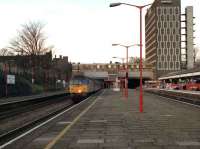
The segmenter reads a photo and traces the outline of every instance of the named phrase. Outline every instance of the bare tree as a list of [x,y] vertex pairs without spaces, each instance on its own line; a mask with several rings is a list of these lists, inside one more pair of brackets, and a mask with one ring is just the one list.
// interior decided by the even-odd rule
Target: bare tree
[[22,25],[22,28],[18,33],[17,37],[13,39],[10,43],[11,46],[9,48],[20,55],[33,55],[33,56],[37,55],[41,55],[53,49],[53,47],[50,47],[46,46],[45,41],[46,43],[46,38],[42,30],[43,30],[44,26],[42,23],[38,22],[29,22],[28,24]]
[[[129,59],[129,63],[132,64],[134,64],[139,65],[140,61],[140,57],[130,57]],[[143,63],[146,61],[144,60],[146,59],[142,58]]]
[[[35,79],[36,78],[42,68],[42,71],[46,71],[45,70],[47,66],[47,62],[46,61],[43,65],[42,61],[44,61],[41,57],[40,55],[44,55],[44,54],[53,50],[53,46],[46,46],[46,38],[43,31],[44,25],[40,22],[29,22],[29,23],[22,25],[22,27],[20,31],[19,29],[17,36],[12,40],[11,40],[9,48],[11,50],[19,55],[27,55],[26,60],[24,57],[24,62],[25,64],[28,60],[28,64],[25,66],[27,67],[30,69],[31,66],[32,82],[33,84]],[[23,66],[24,69],[26,67],[24,66]]]
[[14,53],[10,51],[10,50],[6,48],[2,48],[1,50],[0,48],[0,56],[9,56],[14,55]]

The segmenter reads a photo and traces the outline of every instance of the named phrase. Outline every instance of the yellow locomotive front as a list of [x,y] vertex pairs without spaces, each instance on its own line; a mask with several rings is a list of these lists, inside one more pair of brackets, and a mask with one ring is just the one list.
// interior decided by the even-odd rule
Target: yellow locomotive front
[[81,78],[74,78],[70,81],[69,90],[70,94],[72,95],[76,95],[83,96],[87,94],[88,92],[88,80]]
[[69,90],[71,94],[80,94],[87,93],[88,92],[87,85],[81,84],[79,85],[70,85]]

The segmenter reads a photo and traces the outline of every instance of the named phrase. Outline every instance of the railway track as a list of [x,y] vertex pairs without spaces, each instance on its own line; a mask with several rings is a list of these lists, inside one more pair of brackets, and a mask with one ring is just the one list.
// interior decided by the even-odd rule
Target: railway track
[[44,106],[46,106],[60,102],[61,102],[67,98],[69,98],[67,95],[65,98],[61,96],[55,97],[53,97],[55,96],[47,98],[39,99],[34,100],[34,99],[26,101],[18,102],[11,103],[5,104],[0,105],[0,121],[6,119],[11,118],[18,115],[22,113],[28,112],[33,110],[38,109]]
[[148,90],[144,90],[149,93],[158,95],[162,97],[166,97],[166,98],[170,99],[184,103],[185,103],[197,106],[198,107],[200,107],[200,93],[199,95],[186,93],[182,92],[178,91],[180,92],[166,90],[152,89],[146,89]]
[[[19,126],[14,129],[11,130],[5,133],[1,134],[0,135],[0,149],[2,145],[6,143],[4,142],[9,142],[9,140],[11,140],[15,138],[16,138],[22,134],[26,133],[27,132],[31,129],[38,126],[39,125],[44,122],[49,120],[51,118],[66,110],[71,108],[72,107],[77,105],[73,103],[72,100],[69,99],[69,97],[68,97],[69,101],[72,101],[66,104],[65,102],[65,106],[56,110],[52,112],[47,113],[45,116],[39,117],[36,119],[32,121],[30,121],[26,123],[19,127]],[[14,115],[13,111],[11,112],[12,114],[9,113],[9,116]],[[42,104],[38,106],[44,105],[47,102],[42,102]],[[50,102],[52,103],[47,105],[50,105],[56,102]],[[38,104],[33,105],[35,106]],[[19,114],[18,111],[17,113]],[[24,109],[23,107],[22,109]],[[25,111],[27,111],[26,109]],[[22,113],[21,111],[20,113]],[[0,121],[1,123],[1,119]]]
[[[22,133],[26,131],[32,127],[43,121],[67,108],[68,108],[73,105],[73,101],[69,101],[67,105],[65,101],[68,100],[69,100],[69,96],[60,95],[56,95],[56,96],[47,97],[35,99],[28,100],[3,104],[0,105],[0,121],[1,125],[3,122],[5,125],[5,122],[9,124],[10,121],[15,119],[19,119],[21,118],[21,114],[26,114],[27,112],[27,118],[29,117],[31,112],[33,111],[38,115],[40,114],[38,114],[43,107],[44,110],[45,106],[47,108],[51,106],[51,105],[60,104],[65,103],[66,105],[63,107],[59,106],[58,109],[52,112],[51,112],[44,116],[38,117],[37,119],[33,118],[33,121],[25,122],[24,124],[17,128],[17,127],[10,129],[9,129],[6,131],[1,132],[0,137],[0,144],[9,140],[14,137],[15,137],[20,133],[18,132],[22,132]],[[39,111],[38,112],[38,113],[35,112]]]
[[10,140],[27,131],[33,127],[39,124],[53,116],[59,113],[72,106],[72,103],[71,105],[67,105],[67,106],[54,112],[50,113],[47,115],[43,117],[38,118],[38,119],[28,123],[25,123],[24,125],[14,129],[6,133],[0,135],[0,145],[1,145],[6,142]]
[[[61,101],[64,96],[68,94],[61,94],[59,95],[55,95],[51,96],[43,97],[27,100],[11,102],[2,104],[0,104],[0,121],[4,119],[11,118],[9,117],[16,116],[18,114],[33,110],[33,109],[42,107],[43,106],[49,104],[53,104],[53,103]],[[54,100],[57,99],[60,98],[59,100]],[[67,95],[66,97],[68,97]]]

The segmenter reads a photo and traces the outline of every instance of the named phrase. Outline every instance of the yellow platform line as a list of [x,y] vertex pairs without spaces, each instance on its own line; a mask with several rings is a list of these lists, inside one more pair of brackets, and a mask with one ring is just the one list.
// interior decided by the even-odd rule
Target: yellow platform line
[[63,137],[66,132],[67,134],[68,129],[69,131],[71,127],[85,114],[98,100],[98,96],[94,102],[93,100],[93,103],[89,106],[82,112],[68,125],[56,136],[53,140],[46,145],[44,149],[51,149],[57,142],[58,141]]

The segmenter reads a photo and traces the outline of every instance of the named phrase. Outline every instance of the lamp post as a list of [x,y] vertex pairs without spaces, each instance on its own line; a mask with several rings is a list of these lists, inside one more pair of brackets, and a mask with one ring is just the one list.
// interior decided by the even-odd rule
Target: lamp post
[[[111,58],[118,59],[122,60],[122,63],[124,69],[124,62],[125,58],[121,57],[113,57]],[[122,82],[121,84],[122,90],[125,88],[125,84],[124,86]],[[125,90],[121,92],[123,93],[124,91],[124,94],[123,94],[126,98],[126,94]],[[132,57],[127,57],[130,58]]]
[[142,61],[142,9],[146,7],[152,5],[150,4],[140,6],[126,3],[112,3],[111,2],[110,7],[114,7],[124,4],[122,5],[126,5],[138,8],[140,12],[140,108],[139,106],[140,112],[143,112],[143,100],[142,85],[142,68],[143,70],[142,66],[143,68],[142,64],[143,66]]
[[128,97],[128,49],[131,47],[135,46],[139,46],[139,44],[128,45],[116,44],[112,44],[112,46],[119,46],[127,48],[126,49],[126,69],[125,82],[125,87],[126,91],[125,89],[125,95],[127,99]]
[[[127,92],[123,89],[125,88],[124,81],[123,79],[120,79],[120,87],[122,91],[122,96],[123,94],[126,98],[126,93],[124,92]],[[111,58],[118,59],[122,60],[122,66],[124,69],[124,62],[125,58],[121,57],[113,57]],[[119,73],[119,69],[118,67],[118,71]]]

